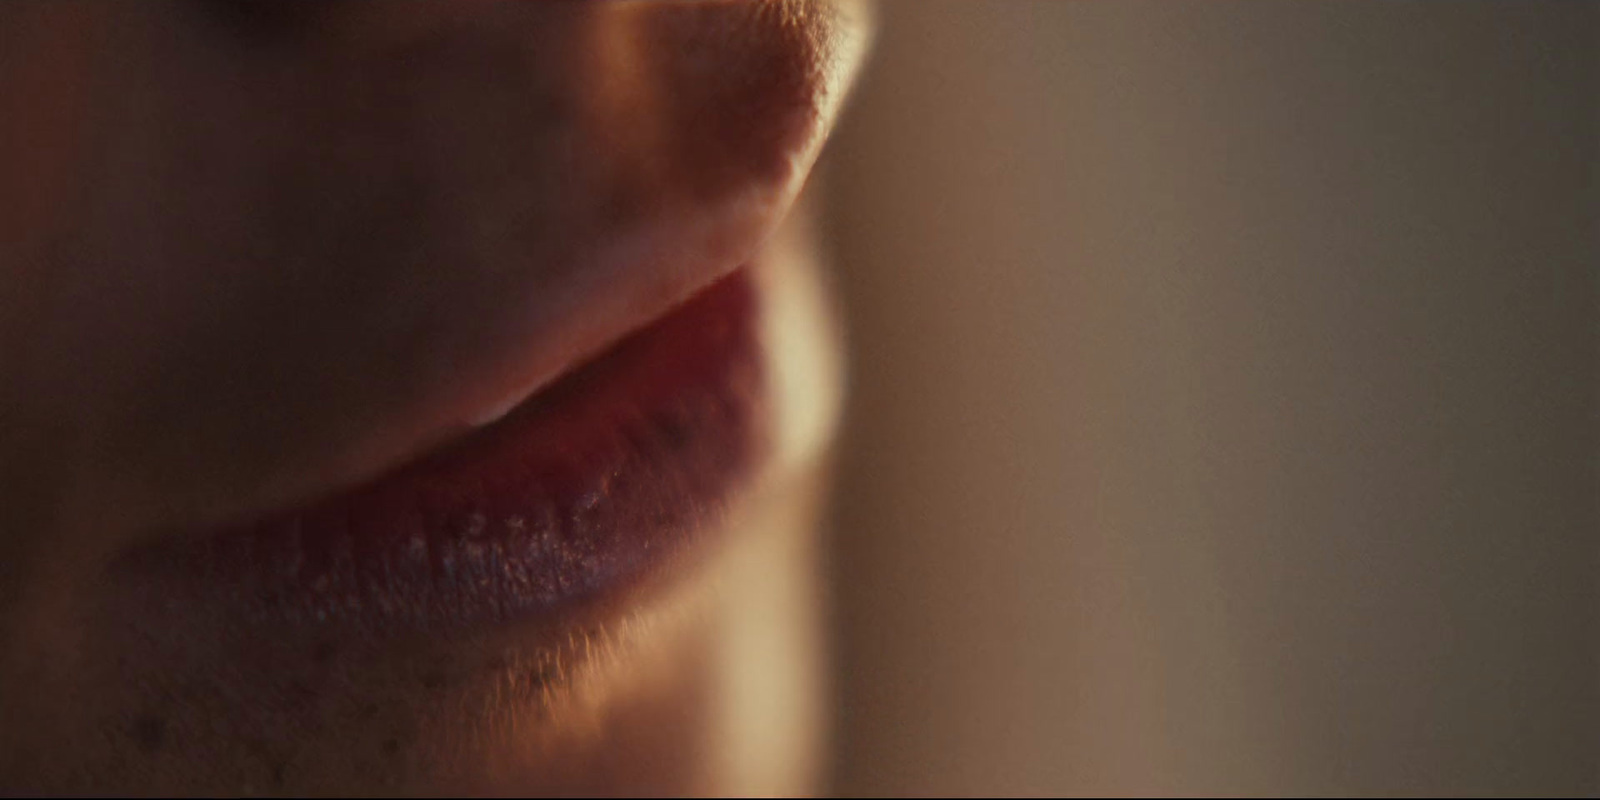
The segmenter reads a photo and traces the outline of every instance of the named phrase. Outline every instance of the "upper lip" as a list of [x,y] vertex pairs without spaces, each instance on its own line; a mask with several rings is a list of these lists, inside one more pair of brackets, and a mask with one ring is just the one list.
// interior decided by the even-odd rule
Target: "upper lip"
[[[816,0],[804,3],[486,4],[361,48],[302,53],[282,64],[271,54],[216,66],[213,54],[173,44],[168,98],[155,100],[143,119],[160,137],[125,136],[131,147],[158,140],[158,152],[142,154],[149,173],[128,179],[162,201],[125,210],[148,245],[116,254],[126,260],[166,258],[207,262],[204,289],[157,283],[140,311],[137,359],[106,368],[127,371],[125,403],[109,410],[94,462],[112,484],[117,524],[144,531],[200,528],[260,513],[364,480],[493,416],[745,261],[779,221],[811,164],[862,50],[865,30],[854,1]],[[207,307],[248,298],[249,315],[219,320]]]

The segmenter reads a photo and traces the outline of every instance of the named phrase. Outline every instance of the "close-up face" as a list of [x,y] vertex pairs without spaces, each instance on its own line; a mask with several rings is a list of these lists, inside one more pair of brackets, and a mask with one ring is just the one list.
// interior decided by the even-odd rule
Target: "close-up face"
[[823,715],[815,524],[839,397],[837,337],[802,186],[835,121],[871,39],[871,10],[852,0],[320,2],[17,2],[0,5],[0,793],[800,793],[817,788]]

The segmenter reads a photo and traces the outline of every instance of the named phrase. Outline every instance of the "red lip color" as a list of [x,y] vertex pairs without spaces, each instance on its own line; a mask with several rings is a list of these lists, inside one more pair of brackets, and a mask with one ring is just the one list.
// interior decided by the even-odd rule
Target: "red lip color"
[[162,601],[220,604],[254,621],[385,631],[469,627],[553,612],[635,584],[698,545],[767,444],[756,290],[747,270],[739,270],[526,401],[502,419],[456,443],[368,483],[297,509],[194,538],[171,540],[132,552],[118,567],[158,579],[138,581]]

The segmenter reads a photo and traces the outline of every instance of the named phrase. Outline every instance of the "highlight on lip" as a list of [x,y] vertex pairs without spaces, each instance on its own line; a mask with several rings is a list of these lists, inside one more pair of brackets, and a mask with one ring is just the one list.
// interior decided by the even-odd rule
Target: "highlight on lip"
[[298,624],[335,623],[377,629],[469,626],[567,606],[641,580],[676,560],[712,530],[732,490],[746,478],[768,444],[764,363],[760,355],[758,298],[748,268],[736,272],[539,393],[501,420],[364,486],[298,508],[198,537],[166,542],[132,552],[121,567],[135,571],[160,570],[165,578],[144,585],[202,595],[182,598],[229,604],[250,618]]

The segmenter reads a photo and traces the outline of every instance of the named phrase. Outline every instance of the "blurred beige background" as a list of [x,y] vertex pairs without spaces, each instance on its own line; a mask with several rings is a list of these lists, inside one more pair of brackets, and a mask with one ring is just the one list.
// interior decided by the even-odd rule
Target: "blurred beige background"
[[833,256],[851,323],[852,391],[835,522],[840,792],[1599,792],[1600,705],[1595,629],[1600,530],[1600,294],[1600,4],[984,3],[890,0],[874,65],[827,160]]

